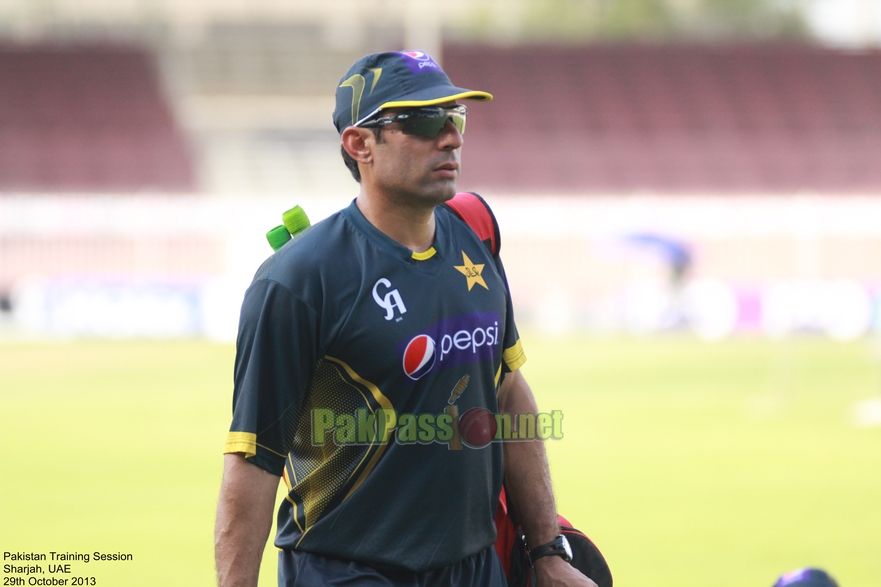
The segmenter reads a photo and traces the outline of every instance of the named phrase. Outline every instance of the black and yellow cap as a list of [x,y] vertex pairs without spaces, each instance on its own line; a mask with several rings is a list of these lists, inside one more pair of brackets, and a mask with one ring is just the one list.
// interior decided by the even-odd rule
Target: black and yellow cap
[[454,86],[438,64],[426,53],[419,51],[377,53],[365,56],[353,64],[341,80],[336,90],[336,104],[333,116],[334,125],[341,134],[347,127],[356,125],[369,119],[382,109],[430,106],[454,100],[467,99],[487,101],[493,98],[488,92],[465,89]]

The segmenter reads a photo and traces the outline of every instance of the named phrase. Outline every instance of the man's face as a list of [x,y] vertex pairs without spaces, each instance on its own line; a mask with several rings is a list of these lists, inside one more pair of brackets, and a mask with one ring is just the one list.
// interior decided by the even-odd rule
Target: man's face
[[[373,172],[377,186],[402,203],[432,205],[444,202],[455,195],[460,165],[460,158],[463,137],[449,119],[438,135],[432,138],[403,134],[401,123],[394,123],[382,128],[381,141],[375,144]],[[380,115],[387,116],[405,111],[405,109],[389,109]],[[453,101],[442,106],[447,107],[456,106]]]

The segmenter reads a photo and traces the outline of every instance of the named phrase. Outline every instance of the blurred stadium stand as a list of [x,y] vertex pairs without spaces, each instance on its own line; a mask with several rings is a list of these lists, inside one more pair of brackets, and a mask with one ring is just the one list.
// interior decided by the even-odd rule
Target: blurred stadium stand
[[0,49],[0,190],[24,192],[122,192],[155,191],[188,192],[196,188],[192,159],[184,136],[175,121],[160,88],[160,81],[147,50],[114,45],[18,46],[6,44]]
[[496,95],[493,104],[474,106],[467,137],[468,160],[461,177],[463,184],[504,192],[630,193],[639,190],[659,193],[878,192],[881,188],[881,51],[848,52],[804,45],[664,46],[621,45],[617,46],[496,48],[449,45],[445,51],[445,69],[460,85],[485,89]]
[[[492,104],[473,104],[461,183],[475,189],[500,193],[865,193],[881,191],[881,50],[854,52],[804,45],[620,45],[573,47],[481,47],[448,44],[443,53],[445,70],[461,85],[486,89],[497,97]],[[207,26],[194,44],[144,49],[113,45],[0,46],[0,188],[9,191],[153,191],[228,193],[336,193],[353,187],[337,154],[337,137],[330,124],[333,91],[339,75],[358,54],[400,42],[390,30],[376,28],[354,47],[335,47],[321,27],[306,25],[238,25]]]
[[[352,189],[353,183],[341,163],[337,134],[331,122],[336,84],[349,65],[362,54],[401,44],[400,31],[386,26],[366,26],[359,34],[306,23],[281,23],[275,24],[219,23],[204,27],[199,34],[198,42],[183,43],[163,48],[160,55],[181,121],[190,132],[200,157],[200,175],[203,190],[212,193],[233,194],[336,193]],[[351,39],[337,38],[347,34]]]
[[[805,45],[699,45],[481,46],[447,43],[442,54],[444,68],[459,85],[492,91],[493,103],[472,103],[460,187],[486,194],[505,227],[506,266],[522,320],[557,329],[651,332],[681,329],[686,322],[709,339],[747,330],[776,335],[810,330],[848,339],[881,328],[881,265],[871,253],[881,241],[881,52],[849,51]],[[97,7],[87,26],[65,16],[34,33],[5,35],[0,25],[0,177],[0,333],[8,316],[23,330],[92,335],[233,336],[241,293],[269,249],[261,235],[279,222],[279,212],[299,202],[315,221],[350,201],[358,189],[342,163],[331,117],[335,85],[350,63],[368,51],[403,48],[408,37],[400,22],[378,13],[353,28],[351,19],[282,15],[209,17],[180,14],[164,25],[144,16],[103,25]],[[685,278],[671,281],[669,264],[654,252],[629,246],[635,234],[685,243],[694,254]],[[306,4],[259,1],[259,10],[305,10]],[[239,11],[240,3],[201,3],[203,10]],[[50,0],[46,5],[72,9],[73,0]]]

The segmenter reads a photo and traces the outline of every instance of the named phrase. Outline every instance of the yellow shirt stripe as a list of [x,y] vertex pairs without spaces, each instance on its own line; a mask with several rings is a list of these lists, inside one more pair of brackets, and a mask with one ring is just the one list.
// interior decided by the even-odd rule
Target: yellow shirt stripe
[[412,252],[412,258],[419,261],[427,260],[436,254],[436,250],[431,246],[429,249],[421,253],[417,252]]
[[230,431],[224,449],[224,454],[233,453],[244,453],[247,459],[256,455],[257,439],[256,433],[244,432]]
[[503,358],[510,371],[514,371],[520,368],[526,361],[526,356],[519,338],[514,345],[503,351]]

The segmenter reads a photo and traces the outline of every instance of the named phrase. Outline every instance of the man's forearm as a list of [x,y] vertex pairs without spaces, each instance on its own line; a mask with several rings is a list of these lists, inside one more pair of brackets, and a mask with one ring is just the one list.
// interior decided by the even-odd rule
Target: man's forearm
[[[506,492],[527,540],[527,546],[531,549],[551,541],[560,533],[545,447],[541,440],[507,442],[504,446]],[[536,576],[538,587],[597,587],[595,583],[558,556],[547,556],[539,559],[535,564]],[[525,379],[518,370],[507,375],[499,394],[501,412],[513,414],[512,420],[517,421],[515,414],[524,413],[537,413],[538,409],[533,395]]]
[[224,464],[224,472],[215,525],[215,557],[219,587],[256,587],[262,557],[271,526],[275,499],[279,478],[250,463],[240,454],[226,454]]
[[[527,543],[530,548],[549,542],[557,536],[560,530],[557,518],[546,453],[543,441],[507,441],[504,446],[505,480],[506,491],[527,539]],[[506,376],[500,395],[500,408],[502,412],[512,414],[512,420],[517,421],[516,413],[537,413],[537,406],[529,386],[518,370]]]

